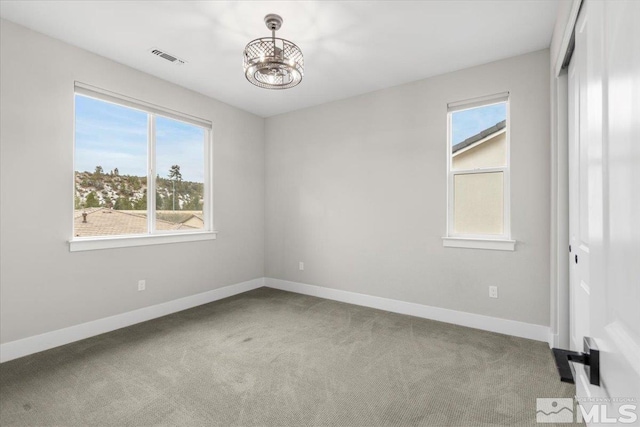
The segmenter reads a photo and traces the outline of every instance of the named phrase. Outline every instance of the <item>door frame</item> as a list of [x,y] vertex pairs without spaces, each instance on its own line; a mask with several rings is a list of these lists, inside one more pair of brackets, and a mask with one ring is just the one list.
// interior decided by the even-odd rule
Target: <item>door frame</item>
[[568,133],[568,79],[565,61],[571,52],[573,32],[583,0],[573,0],[564,17],[559,15],[556,25],[557,34],[562,34],[557,50],[552,40],[550,64],[551,126],[551,150],[550,251],[550,326],[549,347],[569,349],[570,334],[569,277],[568,249],[569,241],[569,216]]

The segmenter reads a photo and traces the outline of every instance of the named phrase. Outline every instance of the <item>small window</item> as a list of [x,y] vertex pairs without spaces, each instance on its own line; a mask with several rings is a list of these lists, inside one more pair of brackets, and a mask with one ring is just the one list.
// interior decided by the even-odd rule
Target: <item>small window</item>
[[83,240],[170,235],[185,235],[212,231],[209,162],[211,123],[128,98],[76,84],[75,97],[75,131],[73,243]]
[[509,205],[509,107],[508,94],[501,94],[481,99],[459,103],[449,104],[448,123],[448,237],[493,240],[510,240]]

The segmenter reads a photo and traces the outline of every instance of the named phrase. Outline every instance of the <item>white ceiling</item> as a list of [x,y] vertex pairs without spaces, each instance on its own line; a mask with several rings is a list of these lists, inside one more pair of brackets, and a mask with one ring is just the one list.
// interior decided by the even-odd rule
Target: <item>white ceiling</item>
[[[6,19],[264,117],[291,111],[545,48],[549,46],[559,0],[447,0],[443,1],[94,1],[1,1],[0,15]],[[285,19],[278,36],[289,39],[301,47],[305,56],[305,76],[300,86],[282,91],[260,89],[247,82],[242,71],[242,54],[245,44],[252,39],[270,35],[262,20],[267,13],[278,13]],[[178,66],[149,54],[153,46],[188,61],[186,65]]]

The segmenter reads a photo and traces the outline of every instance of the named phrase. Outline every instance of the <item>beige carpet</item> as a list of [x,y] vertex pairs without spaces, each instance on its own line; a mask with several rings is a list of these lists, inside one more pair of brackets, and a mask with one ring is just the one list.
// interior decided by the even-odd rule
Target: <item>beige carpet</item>
[[2,364],[0,368],[0,425],[117,426],[170,425],[175,426],[435,426],[536,425],[535,397],[572,397],[575,388],[559,381],[548,344],[270,289],[262,288],[244,294]]

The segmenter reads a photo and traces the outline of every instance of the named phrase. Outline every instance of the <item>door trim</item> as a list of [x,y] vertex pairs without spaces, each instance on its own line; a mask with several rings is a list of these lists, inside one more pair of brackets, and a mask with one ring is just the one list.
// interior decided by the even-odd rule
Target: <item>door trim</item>
[[582,4],[582,0],[573,0],[564,28],[558,27],[554,36],[562,35],[559,50],[556,57],[551,59],[550,75],[551,107],[551,210],[550,245],[550,346],[558,348],[569,348],[569,265],[567,257],[569,241],[568,178],[568,79],[566,69],[562,68],[570,43],[580,9]]

